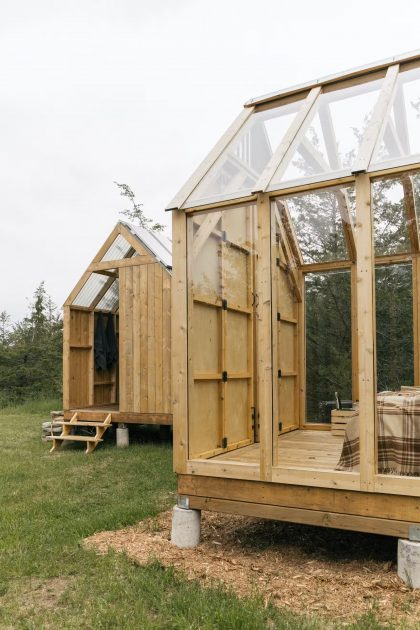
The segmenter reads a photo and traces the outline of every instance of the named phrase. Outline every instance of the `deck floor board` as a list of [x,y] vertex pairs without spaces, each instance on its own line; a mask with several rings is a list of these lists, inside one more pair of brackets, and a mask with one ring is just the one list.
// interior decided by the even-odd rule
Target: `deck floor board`
[[[274,463],[282,467],[328,469],[335,469],[340,457],[343,441],[342,437],[334,436],[328,431],[306,430],[296,430],[277,437],[277,456]],[[221,460],[227,462],[259,463],[259,444],[254,444],[214,457],[213,460]]]

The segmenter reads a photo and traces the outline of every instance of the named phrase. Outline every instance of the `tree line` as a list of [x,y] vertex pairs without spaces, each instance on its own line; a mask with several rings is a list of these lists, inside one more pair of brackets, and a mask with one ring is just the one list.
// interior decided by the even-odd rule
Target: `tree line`
[[8,313],[4,310],[0,312],[0,408],[21,403],[31,399],[61,398],[62,392],[62,334],[63,324],[61,314],[46,291],[45,285],[42,281],[34,292],[33,297],[28,306],[28,311],[21,321],[13,323]]

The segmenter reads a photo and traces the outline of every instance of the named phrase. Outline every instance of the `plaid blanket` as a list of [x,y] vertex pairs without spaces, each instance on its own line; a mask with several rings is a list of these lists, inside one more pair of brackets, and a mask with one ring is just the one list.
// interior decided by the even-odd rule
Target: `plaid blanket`
[[[420,389],[404,387],[400,392],[382,392],[378,395],[377,403],[378,471],[381,474],[389,474],[413,476],[420,476]],[[359,438],[359,417],[351,418],[347,426],[341,456],[336,470],[349,471],[358,471],[360,463]]]

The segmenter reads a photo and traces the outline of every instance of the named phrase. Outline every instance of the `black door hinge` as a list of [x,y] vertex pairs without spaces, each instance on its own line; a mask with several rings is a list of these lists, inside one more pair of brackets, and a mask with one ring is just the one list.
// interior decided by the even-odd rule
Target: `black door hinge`
[[280,312],[277,312],[277,321],[281,321],[281,316]]
[[282,423],[281,420],[278,424],[278,429],[280,433],[282,430]]
[[227,310],[228,306],[228,304],[227,299],[222,299],[222,308],[223,310]]
[[253,431],[255,429],[256,411],[255,407],[251,407],[251,413],[252,423],[252,427]]
[[280,267],[280,258],[276,258],[276,266],[279,267]]
[[225,449],[227,448],[228,444],[228,442],[227,437],[223,437],[222,440],[222,448]]
[[227,371],[223,371],[222,374],[222,380],[223,382],[227,382],[228,378],[228,374]]
[[278,371],[278,378],[282,378],[282,371],[280,368]]

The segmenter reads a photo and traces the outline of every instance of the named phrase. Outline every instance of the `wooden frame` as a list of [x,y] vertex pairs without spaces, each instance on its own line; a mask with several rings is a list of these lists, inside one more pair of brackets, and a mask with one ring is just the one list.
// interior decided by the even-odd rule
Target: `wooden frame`
[[[249,103],[255,111],[280,105],[283,99],[305,92],[307,96],[283,140],[274,152],[253,189],[255,194],[241,198],[230,193],[229,198],[173,212],[175,276],[173,299],[178,305],[173,317],[174,354],[173,369],[174,406],[174,468],[179,475],[179,493],[189,496],[191,507],[261,515],[265,517],[406,536],[410,523],[420,523],[420,509],[416,501],[420,494],[420,478],[378,474],[376,426],[376,357],[375,266],[410,262],[413,270],[414,381],[420,385],[420,248],[415,196],[410,171],[420,171],[420,163],[416,156],[404,158],[407,163],[389,162],[386,169],[371,171],[372,156],[385,133],[385,121],[396,96],[396,84],[399,74],[408,67],[420,67],[420,52],[413,54],[264,97]],[[189,252],[201,247],[223,214],[252,201],[256,203],[258,222],[255,263],[255,335],[256,403],[255,422],[258,427],[258,460],[248,461],[240,456],[241,443],[232,445],[232,453],[219,458],[219,451],[214,449],[199,456],[188,447],[195,350],[191,344],[192,314],[196,300],[190,280],[193,273]],[[295,408],[296,422],[290,430],[329,430],[326,426],[308,425],[305,420],[305,310],[303,284],[306,273],[349,269],[351,286],[352,378],[352,399],[359,401],[360,445],[360,472],[344,472],[305,465],[283,465],[273,454],[277,437],[276,423],[281,414],[275,392],[281,361],[278,353],[282,343],[278,336],[279,313],[277,291],[274,278],[279,268],[297,299],[295,313],[284,320],[299,331],[293,347],[298,367],[287,369],[298,384]],[[274,173],[287,167],[294,149],[302,140],[321,93],[378,79],[383,79],[378,99],[352,172],[341,167],[331,116],[328,108],[320,113],[329,161],[336,171],[317,175],[271,190],[270,186]],[[348,254],[347,260],[312,263],[303,262],[287,206],[287,198],[302,192],[337,189]],[[390,176],[401,176],[410,247],[408,252],[374,256],[371,182]],[[385,141],[407,143],[407,123],[396,123],[396,134]],[[313,163],[325,170],[322,155],[311,147],[303,145]],[[354,223],[345,188],[350,185],[355,189],[356,215]],[[207,211],[194,236],[186,225],[194,216]],[[202,379],[215,379],[215,372],[201,374]],[[211,308],[221,308],[217,298]],[[227,347],[225,338],[222,342],[222,355]],[[200,183],[195,175],[194,187]],[[223,269],[223,247],[220,255]],[[221,322],[227,315],[221,311]],[[327,502],[334,501],[334,510]]]

